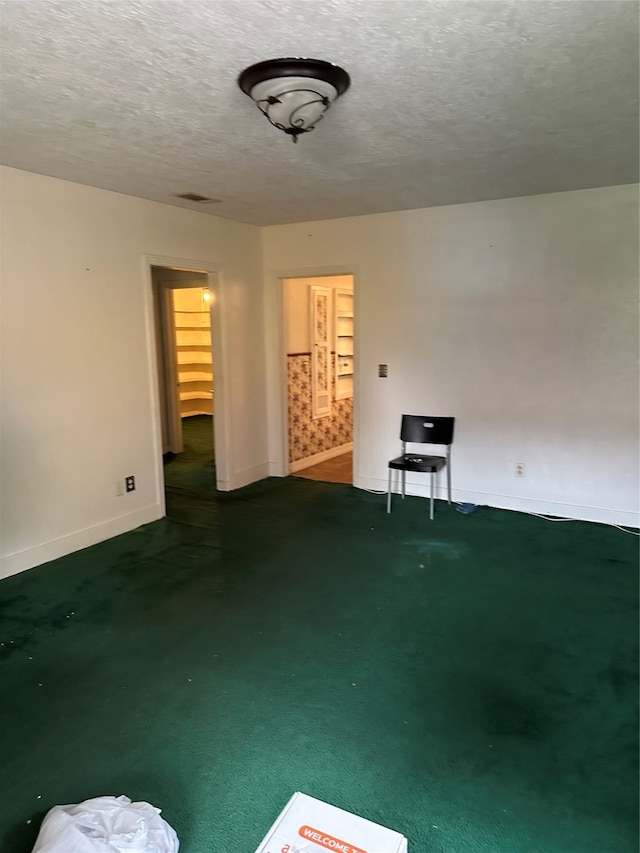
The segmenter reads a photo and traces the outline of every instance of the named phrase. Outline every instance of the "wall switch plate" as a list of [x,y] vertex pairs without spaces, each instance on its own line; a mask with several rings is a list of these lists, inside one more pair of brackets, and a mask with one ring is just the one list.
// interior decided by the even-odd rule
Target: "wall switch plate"
[[118,480],[116,484],[116,496],[121,496],[125,494],[125,484],[124,480]]
[[379,364],[378,367],[378,377],[381,378],[387,378],[388,376],[388,365],[386,364]]
[[134,475],[130,475],[125,478],[125,488],[127,493],[134,491],[136,487],[135,484],[135,479]]

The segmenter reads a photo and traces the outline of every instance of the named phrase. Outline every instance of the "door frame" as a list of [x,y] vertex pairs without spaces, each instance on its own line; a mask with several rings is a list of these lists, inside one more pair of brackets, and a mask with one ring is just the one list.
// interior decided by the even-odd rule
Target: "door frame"
[[175,394],[178,386],[177,347],[175,325],[171,320],[174,316],[173,288],[154,282],[154,317],[157,324],[156,331],[156,345],[159,350],[159,363],[162,362],[162,381],[158,382],[161,411],[161,419],[165,419],[167,444],[163,441],[163,455],[167,452],[178,453],[183,452],[182,428],[177,426],[177,420],[180,416],[179,393]]
[[159,354],[157,350],[152,267],[163,267],[171,270],[202,273],[207,274],[207,286],[212,296],[210,303],[211,327],[215,397],[214,409],[215,415],[214,441],[216,465],[216,488],[221,491],[228,491],[231,487],[231,472],[233,468],[231,452],[230,408],[227,369],[226,371],[228,344],[226,333],[223,266],[210,261],[149,254],[143,254],[142,260],[144,286],[143,291],[146,332],[147,354],[153,439],[153,449],[156,462],[156,490],[162,510],[166,515],[162,442],[161,413],[158,367]]
[[[358,352],[358,281],[357,264],[349,265],[327,266],[308,268],[298,268],[276,271],[277,293],[279,304],[278,315],[279,327],[278,331],[279,393],[280,402],[279,407],[281,422],[280,436],[281,476],[290,475],[288,413],[288,360],[286,342],[288,335],[288,319],[285,298],[285,279],[303,279],[314,278],[319,279],[337,276],[351,276],[353,282],[354,304],[354,354]],[[354,357],[353,426],[353,468],[352,481],[356,485],[356,473],[359,469],[359,450],[360,446],[359,435],[359,359]]]

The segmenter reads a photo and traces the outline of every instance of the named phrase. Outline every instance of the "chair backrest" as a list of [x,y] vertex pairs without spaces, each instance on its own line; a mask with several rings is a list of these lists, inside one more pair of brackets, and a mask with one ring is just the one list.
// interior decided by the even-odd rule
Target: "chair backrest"
[[438,417],[403,414],[400,437],[403,443],[421,443],[426,444],[449,445],[453,443],[455,417]]

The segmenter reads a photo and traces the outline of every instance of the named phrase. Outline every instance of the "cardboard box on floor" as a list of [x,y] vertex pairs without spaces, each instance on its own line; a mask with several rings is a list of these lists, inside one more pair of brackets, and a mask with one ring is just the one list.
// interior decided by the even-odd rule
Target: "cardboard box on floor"
[[334,853],[407,853],[407,839],[401,834],[298,792],[294,794],[258,848],[256,853],[317,853],[328,850]]

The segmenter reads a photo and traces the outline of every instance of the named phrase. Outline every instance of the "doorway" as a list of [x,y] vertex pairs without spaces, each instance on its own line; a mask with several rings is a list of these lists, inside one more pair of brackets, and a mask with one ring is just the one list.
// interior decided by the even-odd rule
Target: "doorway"
[[351,274],[282,279],[286,372],[287,424],[287,446],[289,473],[299,477],[327,482],[353,483],[353,411],[355,354],[354,345],[354,278]]
[[209,286],[209,275],[203,272],[151,266],[153,288],[162,443],[165,498],[174,493],[206,495],[216,489],[214,413],[214,397],[215,393],[211,313],[212,293]]

